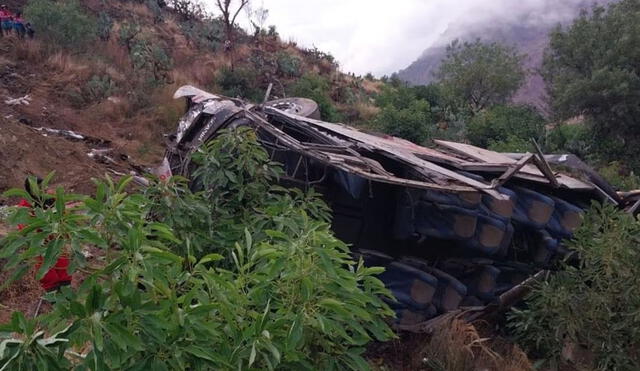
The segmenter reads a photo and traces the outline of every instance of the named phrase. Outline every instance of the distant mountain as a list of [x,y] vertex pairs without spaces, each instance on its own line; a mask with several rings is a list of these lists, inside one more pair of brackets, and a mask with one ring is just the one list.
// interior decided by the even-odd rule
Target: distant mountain
[[472,41],[478,38],[485,41],[498,41],[514,46],[522,53],[526,55],[525,66],[530,73],[524,85],[516,94],[514,101],[533,105],[543,110],[546,110],[544,82],[538,71],[542,63],[544,51],[548,44],[548,34],[557,24],[568,24],[584,9],[589,9],[595,4],[607,4],[613,0],[536,0],[515,2],[508,0],[499,0],[495,3],[504,3],[504,12],[494,6],[490,11],[478,7],[478,16],[471,20],[464,17],[450,23],[435,43],[427,48],[419,58],[406,68],[398,72],[398,76],[403,80],[416,85],[432,83],[435,79],[434,75],[446,54],[446,47],[452,40]]

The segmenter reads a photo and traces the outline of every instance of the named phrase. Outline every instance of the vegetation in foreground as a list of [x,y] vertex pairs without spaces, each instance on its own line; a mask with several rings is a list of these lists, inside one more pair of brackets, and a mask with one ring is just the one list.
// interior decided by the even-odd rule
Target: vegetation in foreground
[[[37,256],[44,255],[44,262],[36,274],[42,276],[62,253],[73,257],[72,269],[90,273],[77,290],[65,288],[46,297],[54,303],[52,311],[31,321],[17,311],[9,324],[1,325],[0,362],[3,368],[17,370],[77,368],[95,370],[118,369],[368,369],[363,354],[369,340],[387,341],[394,336],[385,320],[394,314],[382,300],[391,296],[375,275],[381,270],[352,261],[346,245],[335,238],[329,229],[327,208],[315,194],[283,189],[270,184],[280,172],[256,141],[252,131],[242,130],[223,135],[198,156],[203,169],[196,175],[201,191],[191,193],[184,179],[174,178],[168,183],[156,182],[142,193],[127,193],[129,178],[98,181],[95,197],[66,194],[62,188],[56,189],[55,206],[49,209],[36,208],[33,216],[24,208],[16,209],[8,220],[29,225],[23,231],[12,233],[0,242],[0,258],[7,259],[4,268],[13,271],[13,281],[28,272]],[[83,251],[89,245],[105,250],[103,266],[85,265]],[[8,191],[8,195],[24,197],[35,203],[50,197],[40,189],[35,200],[21,190]],[[65,202],[80,201],[78,206],[65,210]]]
[[612,206],[595,204],[586,216],[584,224],[575,234],[575,239],[567,243],[574,255],[545,281],[539,283],[527,298],[525,308],[513,310],[509,317],[509,325],[519,340],[533,355],[543,359],[554,368],[563,361],[569,361],[582,369],[615,370],[637,370],[640,365],[638,350],[640,343],[640,297],[637,292],[640,282],[640,268],[638,261],[640,254],[640,221],[629,214],[618,210]]

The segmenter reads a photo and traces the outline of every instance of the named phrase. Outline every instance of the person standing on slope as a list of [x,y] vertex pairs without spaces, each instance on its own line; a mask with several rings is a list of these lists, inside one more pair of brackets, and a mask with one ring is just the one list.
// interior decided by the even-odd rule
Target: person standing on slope
[[22,12],[17,12],[13,20],[13,28],[18,36],[21,38],[24,38],[27,31],[24,20],[22,16]]
[[0,5],[0,36],[9,35],[13,27],[13,14],[7,9],[6,5]]

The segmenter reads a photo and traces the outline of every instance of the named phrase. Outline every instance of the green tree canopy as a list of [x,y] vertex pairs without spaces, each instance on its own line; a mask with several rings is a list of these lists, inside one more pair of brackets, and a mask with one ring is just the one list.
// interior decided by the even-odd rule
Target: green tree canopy
[[376,129],[388,134],[406,139],[418,144],[422,144],[434,135],[437,109],[433,107],[439,103],[439,89],[435,86],[410,87],[405,85],[396,86],[386,85],[376,98],[375,103],[381,109],[373,124]]
[[470,111],[476,113],[489,106],[506,103],[521,86],[525,77],[525,72],[521,64],[523,56],[517,53],[516,49],[496,42],[488,43],[477,40],[473,42],[461,42],[456,40],[447,47],[447,55],[436,75],[454,105]]
[[[472,118],[467,127],[467,137],[472,144],[485,148],[490,148],[503,150],[507,148],[516,151],[529,150],[530,138],[538,139],[543,135],[545,120],[533,107],[518,105],[497,105],[478,114]],[[498,144],[507,142],[511,144],[508,146]]]
[[544,76],[547,82],[554,111],[560,120],[580,115],[585,115],[592,131],[591,137],[598,139],[594,143],[596,150],[604,160],[626,158],[634,162],[637,168],[640,162],[640,131],[638,131],[640,116],[640,66],[640,0],[623,0],[608,7],[594,7],[591,12],[584,12],[567,28],[557,28],[551,34],[550,48],[546,52],[543,68]]

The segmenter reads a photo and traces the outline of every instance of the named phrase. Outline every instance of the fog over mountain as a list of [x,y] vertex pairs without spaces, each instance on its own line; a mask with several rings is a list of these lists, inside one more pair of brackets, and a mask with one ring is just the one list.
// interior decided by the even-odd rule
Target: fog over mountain
[[507,0],[480,1],[467,12],[449,23],[446,29],[432,45],[428,46],[419,58],[406,68],[398,72],[400,78],[414,84],[426,84],[434,81],[434,75],[446,54],[446,47],[452,40],[472,41],[478,38],[488,41],[499,41],[514,46],[522,53],[526,55],[525,66],[530,72],[525,84],[515,97],[516,102],[532,104],[540,108],[544,108],[544,83],[537,71],[541,66],[544,50],[548,44],[548,32],[559,24],[567,25],[584,9],[590,9],[594,4],[608,4],[611,0],[525,0],[519,1]]

